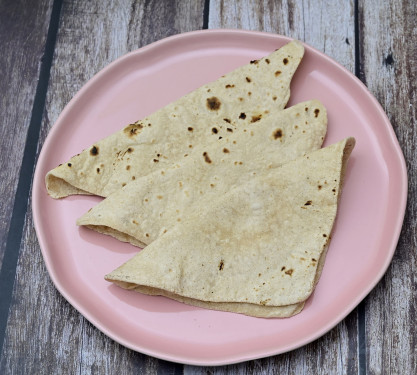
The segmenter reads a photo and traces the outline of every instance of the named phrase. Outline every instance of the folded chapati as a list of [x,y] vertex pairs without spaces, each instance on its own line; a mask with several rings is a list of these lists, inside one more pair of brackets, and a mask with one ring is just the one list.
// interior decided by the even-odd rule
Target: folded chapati
[[218,302],[211,302],[185,297],[180,295],[156,288],[122,282],[114,282],[119,286],[126,289],[131,290],[145,294],[157,296],[159,295],[190,305],[207,309],[215,310],[238,313],[256,317],[269,318],[281,318],[290,317],[299,313],[303,309],[305,302],[301,302],[296,304],[281,306],[270,306],[258,305],[250,303]]
[[271,171],[267,175],[255,177],[204,207],[199,206],[195,213],[184,217],[182,223],[172,228],[123,265],[104,277],[119,286],[149,294],[159,294],[193,305],[214,309],[239,312],[249,315],[271,317],[291,316],[302,308],[302,304],[311,294],[320,276],[330,239],[348,159],[355,143],[354,138],[348,138],[334,145],[312,152]]
[[228,135],[230,130],[237,132],[248,126],[255,126],[259,120],[272,116],[284,108],[289,99],[291,79],[303,56],[304,49],[301,43],[293,41],[266,57],[252,62],[194,91],[141,120],[127,126],[116,133],[98,142],[46,174],[46,185],[49,195],[55,198],[60,198],[74,194],[93,194],[105,197],[133,180],[146,175],[160,168],[171,166],[184,158],[186,154],[190,154],[197,145],[209,145]]
[[162,169],[134,181],[109,196],[78,220],[76,224],[86,226],[99,232],[113,236],[121,240],[143,247],[186,218],[200,207],[209,206],[212,202],[225,194],[234,187],[240,185],[253,177],[266,174],[271,168],[275,168],[306,153],[320,148],[326,133],[327,125],[327,115],[324,107],[319,101],[311,100],[294,106],[284,110],[272,117],[261,119],[246,131],[236,132],[230,131],[228,135],[209,146],[197,146],[193,154],[169,169]]

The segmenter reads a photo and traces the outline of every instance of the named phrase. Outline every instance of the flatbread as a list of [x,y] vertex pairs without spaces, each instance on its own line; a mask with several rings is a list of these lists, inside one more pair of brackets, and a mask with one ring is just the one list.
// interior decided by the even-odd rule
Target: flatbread
[[106,197],[131,181],[159,169],[168,167],[183,159],[185,154],[190,154],[197,145],[208,145],[229,134],[227,128],[237,132],[247,126],[256,126],[256,121],[275,115],[286,106],[290,95],[290,82],[304,54],[304,48],[300,42],[293,41],[266,57],[239,68],[213,82],[203,86],[143,119],[127,126],[110,136],[99,141],[61,165],[46,174],[46,185],[49,195],[54,198],[60,198],[74,194],[92,194]]
[[266,306],[247,303],[219,302],[209,302],[186,297],[157,288],[148,287],[141,285],[137,285],[120,281],[121,282],[115,282],[115,284],[125,289],[132,290],[144,294],[156,296],[163,296],[189,305],[207,309],[237,313],[264,318],[284,318],[293,316],[301,312],[306,302],[301,302],[296,304],[283,306]]
[[[354,138],[348,138],[331,146],[312,152],[271,171],[265,176],[254,178],[214,201],[210,206],[202,208],[153,242],[127,262],[104,277],[121,287],[152,294],[160,294],[197,306],[202,302],[208,307],[222,310],[222,304],[226,302],[229,311],[241,312],[248,315],[262,316],[262,309],[266,308],[265,317],[272,317],[270,308],[300,304],[306,301],[313,291],[320,275],[329,243],[344,179],[347,162],[355,143]],[[248,307],[244,312],[234,309],[232,304]],[[251,305],[257,313],[252,314]],[[282,316],[280,308],[277,317]]]
[[109,196],[78,220],[76,224],[86,226],[101,233],[107,234],[137,246],[143,247],[189,216],[199,207],[210,205],[212,201],[222,196],[234,187],[240,185],[253,177],[267,173],[271,168],[275,168],[306,153],[320,148],[326,135],[327,123],[327,113],[323,105],[317,99],[298,104],[282,111],[275,116],[259,120],[256,125],[246,131],[233,132],[208,147],[198,147],[193,154],[169,169],[162,169],[134,181]]

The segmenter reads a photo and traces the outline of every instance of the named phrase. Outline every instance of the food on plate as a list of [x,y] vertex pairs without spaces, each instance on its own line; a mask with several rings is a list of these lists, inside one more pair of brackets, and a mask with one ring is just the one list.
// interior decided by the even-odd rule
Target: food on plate
[[287,104],[290,94],[290,82],[304,54],[304,47],[298,41],[292,41],[268,56],[241,67],[211,83],[205,85],[139,121],[128,125],[112,135],[99,141],[46,174],[46,185],[49,195],[54,198],[60,198],[74,194],[92,194],[106,197],[131,181],[161,168],[167,168],[182,160],[198,146],[203,145],[207,146],[229,135],[230,130],[234,132],[255,128],[260,120],[276,116]]
[[187,219],[188,216],[204,207],[209,207],[230,190],[254,177],[263,176],[273,169],[306,153],[320,148],[326,134],[327,124],[327,116],[325,107],[316,99],[295,105],[282,111],[274,116],[259,120],[257,124],[246,131],[236,132],[231,131],[221,139],[208,146],[196,146],[193,154],[171,168],[158,170],[146,176],[139,178],[113,193],[79,219],[76,224],[86,226],[99,232],[111,235],[121,240],[143,247],[155,240],[177,224]]
[[255,60],[190,93],[152,114],[97,142],[68,161],[47,173],[45,181],[48,193],[53,199],[75,194],[95,194],[106,198],[76,222],[81,225],[145,248],[123,265],[106,275],[105,279],[123,288],[151,295],[160,295],[194,306],[267,318],[293,316],[301,311],[320,278],[335,221],[347,163],[355,142],[355,138],[348,138],[325,148],[321,148],[327,129],[327,111],[319,101],[311,100],[284,109],[289,99],[291,80],[304,54],[302,43],[293,41],[260,60]]
[[148,294],[162,295],[192,305],[262,317],[280,317],[293,315],[301,310],[304,302],[309,298],[321,274],[330,240],[348,159],[355,144],[354,138],[348,138],[333,145],[311,152],[270,171],[262,176],[254,177],[215,200],[207,207],[198,207],[178,224],[159,237],[130,260],[104,277],[120,287]]

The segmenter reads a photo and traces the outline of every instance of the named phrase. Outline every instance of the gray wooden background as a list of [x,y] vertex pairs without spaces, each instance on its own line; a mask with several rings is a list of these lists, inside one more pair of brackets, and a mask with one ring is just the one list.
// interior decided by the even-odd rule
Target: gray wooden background
[[[416,174],[417,42],[417,13],[414,0],[276,0],[205,0],[166,1],[102,0],[0,0],[0,253],[0,374],[138,374],[142,373],[197,374],[270,374],[417,374],[417,325],[416,320],[417,298]],[[304,347],[286,354],[223,367],[196,367],[165,362],[127,349],[109,339],[88,322],[60,296],[50,280],[43,262],[33,225],[30,198],[32,177],[38,153],[49,130],[68,101],[95,73],[123,54],[170,35],[205,28],[237,28],[273,32],[302,40],[333,58],[359,77],[376,97],[388,114],[405,155],[409,176],[408,206],[402,232],[393,261],[384,278],[362,303],[343,321],[323,337]]]

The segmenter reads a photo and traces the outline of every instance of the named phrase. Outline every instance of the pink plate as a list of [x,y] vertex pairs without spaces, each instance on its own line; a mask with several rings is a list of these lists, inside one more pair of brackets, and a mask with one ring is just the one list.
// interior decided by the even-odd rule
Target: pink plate
[[326,145],[354,135],[357,142],[348,166],[345,186],[331,244],[322,276],[316,290],[300,314],[288,319],[262,319],[192,307],[161,297],[151,297],[123,290],[106,282],[103,276],[133,256],[138,248],[77,226],[75,220],[100,200],[96,197],[78,196],[55,201],[48,196],[44,184],[45,173],[101,138],[150,113],[192,90],[249,61],[270,53],[291,39],[268,33],[228,30],[190,32],[165,39],[128,54],[109,65],[86,84],[65,108],[45,141],[36,169],[33,190],[33,208],[35,225],[45,263],[56,287],[73,306],[101,331],[116,341],[131,349],[166,360],[198,365],[215,365],[228,364],[282,353],[302,346],[318,338],[339,323],[371,290],[384,274],[394,254],[404,216],[407,192],[407,175],[402,153],[390,123],[377,101],[356,77],[328,57],[307,45],[304,58],[292,84],[291,104],[314,98],[321,100],[327,108],[329,120]]

